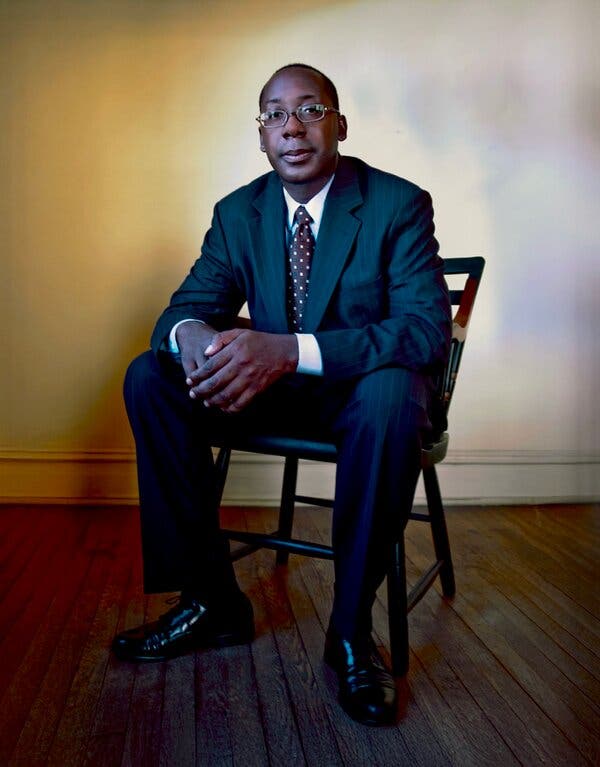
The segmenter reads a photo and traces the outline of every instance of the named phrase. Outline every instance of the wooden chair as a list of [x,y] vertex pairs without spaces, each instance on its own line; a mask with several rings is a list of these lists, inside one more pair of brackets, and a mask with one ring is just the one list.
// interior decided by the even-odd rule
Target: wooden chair
[[[433,584],[439,574],[444,597],[452,597],[455,592],[455,581],[442,500],[435,466],[445,458],[448,446],[447,415],[458,373],[470,318],[485,262],[482,257],[445,259],[445,275],[460,275],[465,278],[462,289],[450,289],[451,304],[455,307],[452,342],[448,362],[439,380],[439,430],[422,450],[421,461],[428,513],[411,511],[409,519],[430,523],[436,559],[407,594],[405,565],[404,534],[393,544],[393,556],[387,579],[390,649],[393,673],[402,677],[408,670],[409,652],[407,615]],[[232,552],[232,559],[236,560],[261,548],[270,548],[277,551],[276,564],[286,564],[290,553],[333,559],[332,547],[292,538],[295,503],[333,507],[332,500],[296,494],[296,488],[299,458],[336,463],[337,454],[334,444],[266,434],[256,434],[251,437],[227,439],[215,438],[213,445],[219,448],[216,463],[220,483],[219,504],[222,495],[232,450],[237,450],[285,457],[278,529],[268,534],[225,529],[227,538],[244,544]]]

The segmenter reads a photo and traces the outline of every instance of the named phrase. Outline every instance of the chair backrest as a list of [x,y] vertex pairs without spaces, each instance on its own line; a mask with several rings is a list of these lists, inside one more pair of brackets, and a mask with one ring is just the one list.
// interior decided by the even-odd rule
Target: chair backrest
[[462,289],[450,289],[450,298],[452,306],[456,308],[453,319],[453,329],[451,345],[448,361],[443,374],[440,379],[439,391],[443,415],[447,415],[457,377],[468,328],[475,300],[486,261],[481,256],[463,258],[452,258],[444,259],[444,271],[446,275],[465,275],[465,282]]
[[[438,382],[438,388],[439,400],[434,417],[434,421],[437,433],[444,431],[447,427],[447,414],[452,397],[460,364],[462,353],[473,308],[485,264],[485,259],[479,256],[462,258],[450,258],[444,259],[444,269],[445,275],[462,275],[466,278],[462,289],[449,289],[451,305],[456,308],[453,317],[453,329],[451,345],[447,364]],[[236,321],[236,327],[251,328],[250,320],[244,317],[238,317]]]

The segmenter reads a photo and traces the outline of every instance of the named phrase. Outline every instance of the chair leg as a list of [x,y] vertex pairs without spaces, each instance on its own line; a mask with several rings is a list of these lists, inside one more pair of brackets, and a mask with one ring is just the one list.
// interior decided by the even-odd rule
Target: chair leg
[[[292,538],[293,521],[295,506],[295,500],[298,466],[298,458],[289,456],[285,460],[279,516],[278,533],[280,537],[288,540]],[[276,556],[276,564],[286,565],[288,561],[289,555],[288,551],[278,550]]]
[[409,655],[406,578],[405,559],[404,536],[402,531],[399,540],[393,545],[393,557],[387,577],[388,607],[388,614],[392,671],[395,676],[403,676],[407,673],[409,665]]
[[443,562],[439,574],[444,596],[451,597],[455,595],[455,580],[443,505],[435,466],[423,469],[423,476],[429,513],[434,548],[437,560]]

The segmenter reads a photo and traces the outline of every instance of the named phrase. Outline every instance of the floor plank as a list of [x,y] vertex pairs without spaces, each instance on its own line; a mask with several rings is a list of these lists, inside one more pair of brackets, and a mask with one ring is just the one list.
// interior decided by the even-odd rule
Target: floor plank
[[[356,767],[540,765],[574,767],[597,764],[600,758],[600,621],[597,591],[600,527],[598,506],[456,508],[447,513],[458,587],[454,600],[444,600],[437,584],[409,616],[411,648],[409,674],[398,682],[400,708],[397,726],[375,730],[355,724],[338,706],[335,676],[321,660],[331,601],[333,573],[332,562],[291,556],[288,567],[275,567],[273,551],[261,551],[236,563],[238,576],[255,609],[257,636],[252,645],[194,654],[162,664],[126,664],[113,659],[109,647],[115,631],[155,618],[167,608],[165,595],[142,597],[137,511],[129,508],[0,507],[0,649],[6,662],[0,668],[0,764],[9,766],[113,767],[187,767],[301,765]],[[413,581],[432,555],[428,525],[411,523],[406,532],[408,578]],[[329,541],[330,511],[306,507],[297,512],[296,531],[316,540]],[[228,527],[264,530],[273,526],[273,509],[225,509],[222,513]],[[374,636],[384,656],[389,659],[385,589],[374,605]]]
[[[96,523],[89,528],[89,535],[81,544],[91,561],[85,580],[53,648],[46,672],[40,684],[9,764],[38,765],[45,764],[74,679],[78,671],[81,658],[108,574],[109,566],[107,553],[118,539],[118,520],[110,518],[108,514],[103,518],[98,517]],[[52,584],[53,589],[59,587],[65,572],[70,572],[70,557],[66,556],[60,567],[50,568],[42,578],[36,566],[33,583]],[[26,647],[29,643],[22,634],[21,639]]]

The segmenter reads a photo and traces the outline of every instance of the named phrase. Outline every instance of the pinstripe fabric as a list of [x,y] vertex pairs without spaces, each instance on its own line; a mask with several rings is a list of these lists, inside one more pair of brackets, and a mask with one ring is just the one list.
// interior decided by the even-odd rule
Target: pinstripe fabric
[[420,450],[422,437],[431,428],[428,414],[432,387],[428,376],[398,368],[387,368],[371,373],[356,381],[333,426],[339,454],[337,469],[332,541],[337,554],[335,562],[335,598],[331,623],[345,636],[370,630],[371,608],[376,590],[384,578],[391,554],[390,542],[394,540],[396,531],[403,528],[410,510],[420,469]]
[[[331,436],[339,450],[333,524],[336,580],[332,622],[341,635],[350,636],[370,628],[370,610],[375,591],[384,574],[394,529],[405,522],[418,477],[421,437],[428,428],[433,372],[446,358],[450,335],[450,306],[434,231],[431,199],[427,193],[403,179],[378,171],[355,159],[341,157],[325,205],[311,267],[310,298],[304,318],[304,331],[315,335],[322,354],[324,378],[294,376],[275,385],[252,404],[250,411],[259,415],[253,426],[246,413],[219,422],[228,428],[259,428],[271,420],[281,429],[314,428]],[[229,327],[243,302],[247,300],[254,329],[287,334],[285,208],[280,179],[272,172],[229,195],[215,206],[212,226],[205,238],[201,255],[159,319],[152,338],[152,349],[159,355],[174,323],[185,318],[203,319],[218,329]],[[156,588],[193,571],[188,545],[196,524],[175,509],[197,509],[205,518],[195,561],[212,561],[205,545],[220,550],[215,518],[210,516],[211,469],[206,462],[199,478],[185,459],[183,472],[159,472],[159,480],[140,477],[140,493],[145,482],[142,516],[146,550],[161,566],[144,565]],[[208,455],[207,408],[193,419],[183,415],[171,390],[180,384],[162,378],[153,394],[145,379],[161,368],[145,354],[130,367],[128,395],[140,466],[165,466],[192,445],[194,454]],[[215,572],[228,570],[213,558]]]

